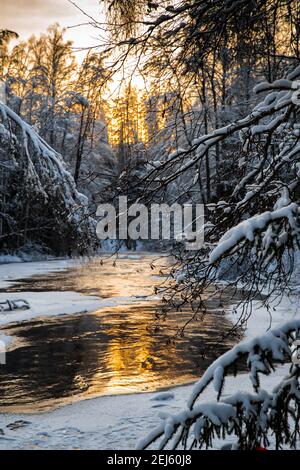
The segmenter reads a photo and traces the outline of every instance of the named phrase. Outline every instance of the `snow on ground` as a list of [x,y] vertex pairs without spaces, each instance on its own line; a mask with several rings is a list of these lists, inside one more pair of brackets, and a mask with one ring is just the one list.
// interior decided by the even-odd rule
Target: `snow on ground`
[[[268,329],[273,329],[289,321],[300,318],[300,295],[291,295],[293,296],[283,298],[279,305],[275,302],[273,308],[270,313],[263,307],[259,301],[253,303],[253,312],[247,322],[247,328],[245,332],[245,340],[251,339],[255,336],[265,333]],[[237,308],[235,312],[233,308],[228,314],[229,319],[235,324],[237,321],[241,313],[241,308]]]
[[7,287],[13,283],[12,280],[19,279],[55,271],[61,271],[70,267],[74,266],[74,264],[78,263],[78,260],[68,259],[57,259],[59,260],[44,261],[23,263],[19,262],[11,262],[8,264],[0,264],[0,288]]
[[[17,293],[0,293],[0,303],[9,300],[23,299],[27,301],[31,308],[26,310],[18,310],[5,312],[1,312],[0,319],[0,327],[9,324],[18,322],[27,321],[33,318],[92,312],[99,308],[102,308],[119,304],[127,304],[133,301],[130,297],[113,297],[109,299],[101,299],[100,297],[87,295],[71,291],[63,292],[23,292],[18,295]],[[20,279],[49,272],[60,271],[71,267],[81,262],[80,260],[59,260],[40,262],[22,263],[0,264],[0,288],[8,287],[13,284],[16,279]],[[0,331],[0,340],[6,344],[7,349],[13,347],[14,343],[12,338]]]
[[[80,296],[75,293],[67,293],[59,298],[60,293],[56,293],[54,296],[49,293],[36,294],[32,293],[24,293],[20,294],[20,298],[25,298],[30,303],[31,309],[12,312],[1,312],[0,321],[0,327],[7,324],[25,320],[38,316],[50,314],[54,315],[59,314],[62,309],[62,301],[64,301],[63,310],[66,314],[69,308],[69,313],[74,313],[79,310],[74,306]],[[62,260],[46,261],[27,263],[22,263],[15,257],[8,258],[6,255],[5,260],[10,264],[0,264],[0,288],[10,287],[15,279],[26,278],[34,275],[43,274],[50,271],[59,271],[65,269],[74,265],[75,260]],[[7,349],[13,346],[13,339],[0,331],[0,341],[5,344]],[[0,293],[0,302],[4,302],[8,300],[16,299],[16,294]],[[87,298],[86,300],[94,304],[92,305],[85,304],[83,309],[95,308],[96,299]],[[0,261],[3,260],[0,256]]]
[[55,259],[57,260],[45,261],[37,261],[29,263],[13,262],[8,263],[10,264],[0,264],[0,287],[7,287],[13,283],[12,281],[16,279],[22,279],[27,277],[34,276],[39,274],[43,274],[56,271],[62,271],[71,267],[79,263],[81,261],[78,259]]
[[[164,393],[149,393],[101,397],[78,402],[48,412],[37,414],[1,414],[0,419],[0,428],[4,430],[4,435],[0,436],[0,449],[109,449],[113,450],[134,449],[138,441],[160,423],[159,412],[175,414],[184,408],[194,385],[186,385],[171,389]],[[51,299],[43,294],[39,304],[32,304],[36,314],[45,314],[48,301],[48,312],[56,313],[68,310],[72,312],[71,304],[77,305],[76,311],[87,309],[98,300],[89,297],[90,305],[86,304],[85,296],[80,296],[82,302],[79,309],[77,303],[79,299],[75,293],[62,293],[66,298],[57,299],[52,292],[51,297],[56,299],[51,306]],[[47,263],[29,263],[33,265],[18,265],[17,272],[11,264],[8,271],[0,265],[0,279],[4,272],[7,280],[17,277],[21,277],[51,269],[55,266],[54,270],[63,269],[69,266],[69,262],[60,261]],[[295,297],[290,300],[285,297],[273,313],[272,329],[280,324],[299,316],[299,298]],[[246,332],[246,339],[264,333],[270,326],[269,315],[263,308],[256,304]],[[238,378],[228,377],[225,384],[225,395],[241,390],[249,390],[250,382],[246,374],[241,374]],[[264,387],[271,388],[275,385],[274,376],[263,377],[262,383]],[[286,367],[282,366],[277,369],[276,383],[286,374]],[[210,386],[203,394],[202,399],[206,401],[211,401],[213,390]],[[236,322],[238,313],[231,313],[232,322]],[[59,299],[60,309],[54,306]]]
[[[0,449],[88,449],[111,450],[134,449],[140,439],[148,434],[153,428],[160,424],[159,412],[175,414],[185,408],[187,399],[191,392],[193,385],[174,388],[168,398],[161,398],[161,393],[150,393],[102,397],[83,401],[68,405],[50,412],[35,415],[23,414],[4,414],[0,416],[0,425],[5,434],[0,437]],[[235,393],[242,383],[231,377],[226,381],[226,394]],[[210,388],[203,393],[203,401],[211,401],[212,388]],[[267,387],[272,385],[272,377],[266,377],[263,382]],[[286,374],[282,366],[276,379],[279,380]]]

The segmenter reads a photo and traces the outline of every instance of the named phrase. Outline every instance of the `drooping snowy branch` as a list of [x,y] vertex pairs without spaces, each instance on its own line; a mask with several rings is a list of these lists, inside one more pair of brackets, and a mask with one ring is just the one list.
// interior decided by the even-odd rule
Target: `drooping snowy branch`
[[[199,172],[211,159],[211,168],[214,164],[217,146],[222,149],[226,161],[221,162],[228,167],[226,179],[223,183],[226,193],[209,201],[203,200],[205,204],[205,243],[201,249],[193,253],[185,253],[183,249],[176,247],[175,252],[179,265],[174,267],[173,277],[177,279],[178,273],[185,272],[183,282],[167,289],[165,297],[171,305],[177,296],[193,305],[198,300],[197,308],[203,308],[202,296],[208,286],[222,278],[227,280],[235,290],[237,280],[247,288],[247,301],[243,303],[246,309],[251,307],[251,300],[263,293],[283,292],[293,272],[295,254],[300,248],[300,217],[299,210],[300,160],[299,89],[300,65],[286,73],[284,78],[271,83],[263,82],[255,87],[256,95],[264,94],[261,100],[246,117],[240,118],[195,139],[191,147],[174,152],[146,176],[148,188],[154,192],[161,188],[165,188],[177,178],[195,174],[195,182],[199,180]],[[247,318],[246,312],[242,320]]]
[[[300,409],[300,385],[299,381],[300,371],[299,367],[292,363],[288,374],[270,393],[260,388],[259,374],[268,375],[275,372],[276,365],[280,363],[291,362],[293,354],[293,345],[300,332],[300,321],[292,321],[262,336],[238,345],[215,361],[207,370],[203,377],[196,383],[185,410],[174,416],[162,416],[163,423],[138,444],[138,448],[145,449],[158,441],[158,449],[170,448],[175,449],[181,446],[185,448],[192,448],[213,447],[216,439],[223,440],[230,435],[235,436],[237,448],[246,449],[253,449],[260,445],[269,446],[272,433],[272,445],[277,448],[283,447],[292,448],[296,447],[300,437],[299,423]],[[238,392],[230,396],[222,397],[225,379],[229,372],[234,370],[243,363],[247,366],[254,392]],[[217,394],[216,400],[209,403],[199,402],[202,392],[212,383]]]
[[[32,199],[34,194],[38,201],[37,194],[40,199],[41,206],[45,205],[49,212],[48,216],[56,220],[57,230],[63,233],[63,225],[69,229],[73,234],[70,240],[70,249],[74,249],[74,242],[78,246],[86,243],[92,247],[94,234],[94,222],[89,216],[87,198],[78,192],[73,177],[67,169],[61,155],[54,150],[38,135],[36,131],[7,106],[0,102],[1,130],[1,135],[8,149],[6,153],[8,159],[15,160],[14,168],[24,168],[23,181],[19,181],[20,186],[24,185],[30,201],[30,192],[32,187]],[[14,152],[8,147],[14,142]],[[48,227],[52,225],[54,220],[50,220]]]
[[[273,83],[263,83],[257,86],[254,91],[258,93],[271,91],[257,107],[246,117],[221,128],[215,130],[194,140],[192,147],[187,150],[182,150],[175,153],[157,168],[150,173],[147,177],[157,179],[159,174],[160,184],[167,184],[174,180],[193,166],[206,155],[209,150],[236,133],[240,132],[240,136],[246,146],[249,137],[247,129],[252,137],[262,135],[275,129],[284,121],[286,121],[292,109],[296,107],[295,100],[295,94],[298,84],[297,80],[300,76],[300,65],[294,71],[287,75],[287,79],[277,81]],[[170,175],[164,177],[164,172],[173,165],[180,163],[180,167]],[[271,122],[267,124],[262,124],[263,121],[271,116]],[[272,118],[276,113],[281,113],[274,119]],[[298,153],[299,149],[293,151]]]
[[[261,233],[264,232],[271,222],[284,219],[288,220],[288,229],[292,232],[294,237],[300,238],[300,208],[296,203],[292,203],[287,206],[278,209],[272,212],[266,212],[252,217],[242,222],[235,227],[231,228],[220,240],[217,247],[210,253],[210,263],[215,263],[225,255],[230,253],[232,249],[236,247],[241,241],[246,240],[253,242],[257,233]],[[262,251],[267,252],[271,242],[274,243],[274,237],[271,232],[263,238]],[[283,243],[287,240],[287,231],[280,233],[280,237],[278,237],[277,246],[279,247],[280,242]]]

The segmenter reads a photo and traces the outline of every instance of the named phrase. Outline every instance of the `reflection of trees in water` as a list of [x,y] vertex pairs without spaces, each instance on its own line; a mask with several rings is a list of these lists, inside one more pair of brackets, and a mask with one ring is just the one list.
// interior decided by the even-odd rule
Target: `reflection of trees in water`
[[[179,339],[173,344],[167,344],[170,332],[168,328],[156,334],[150,332],[148,328],[157,304],[151,302],[146,306],[142,305],[118,306],[101,315],[102,327],[107,336],[107,348],[103,357],[107,371],[103,371],[103,364],[99,361],[99,365],[92,379],[90,393],[100,393],[99,384],[103,384],[101,388],[102,393],[115,393],[126,386],[126,391],[154,389],[160,386],[165,386],[196,377],[217,357],[231,347],[234,342],[230,337],[220,343],[221,334],[229,330],[231,325],[219,312],[208,314],[204,320],[193,325],[193,330],[183,338]],[[189,319],[190,311],[181,312],[171,315],[169,325],[174,323],[173,328],[175,333],[178,314]],[[95,345],[95,354],[100,353]],[[206,358],[202,357],[202,352],[206,352]]]

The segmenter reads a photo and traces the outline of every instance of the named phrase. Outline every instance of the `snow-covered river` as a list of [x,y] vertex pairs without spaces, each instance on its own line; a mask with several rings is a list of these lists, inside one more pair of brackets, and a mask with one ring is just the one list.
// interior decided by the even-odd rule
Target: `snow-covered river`
[[193,324],[192,329],[187,329],[184,337],[177,340],[174,344],[167,339],[177,331],[178,324],[190,317],[191,312],[187,309],[182,312],[171,312],[163,329],[155,332],[149,330],[159,306],[159,298],[154,295],[154,287],[159,285],[163,279],[158,273],[166,264],[166,258],[155,260],[155,270],[150,267],[153,255],[122,254],[118,259],[115,266],[110,258],[102,264],[98,258],[85,263],[69,263],[64,270],[58,262],[47,263],[47,269],[43,270],[43,265],[30,271],[30,266],[40,263],[28,263],[27,272],[23,265],[15,265],[15,272],[10,265],[9,283],[1,282],[0,299],[26,298],[34,308],[18,313],[0,314],[1,333],[14,339],[7,354],[6,365],[0,367],[0,403],[1,411],[29,412],[50,409],[62,404],[93,397],[138,392],[149,392],[190,382],[196,379],[214,359],[231,347],[234,340],[229,338],[219,342],[222,335],[233,326],[224,314],[230,303],[220,306],[217,298],[207,303],[208,313],[203,321]]

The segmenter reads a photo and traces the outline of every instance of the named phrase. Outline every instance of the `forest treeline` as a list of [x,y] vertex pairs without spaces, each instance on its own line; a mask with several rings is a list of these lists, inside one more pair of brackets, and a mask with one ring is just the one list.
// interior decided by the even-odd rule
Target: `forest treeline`
[[[6,105],[38,134],[62,158],[76,185],[78,191],[86,196],[89,215],[93,217],[98,203],[113,200],[119,194],[127,194],[133,201],[138,197],[149,202],[203,202],[210,212],[219,202],[230,206],[237,203],[237,189],[240,181],[247,180],[246,191],[256,184],[251,177],[256,168],[262,169],[261,154],[269,165],[276,153],[275,133],[255,139],[253,143],[244,144],[238,132],[232,132],[205,148],[200,157],[198,139],[249,115],[262,98],[252,91],[258,83],[266,81],[272,83],[283,77],[299,63],[299,2],[284,0],[269,0],[232,2],[228,0],[167,2],[107,0],[99,2],[107,9],[107,25],[94,21],[95,32],[105,30],[107,41],[88,51],[81,62],[77,61],[71,42],[64,39],[64,31],[57,25],[50,26],[47,32],[26,41],[16,41],[15,32],[1,31],[0,77],[5,87]],[[4,150],[1,154],[1,182],[2,208],[0,241],[2,250],[15,248],[36,241],[65,252],[67,243],[60,244],[43,230],[39,231],[32,218],[31,201],[25,158],[21,161],[24,173],[15,173],[17,166],[10,161],[13,151]],[[254,212],[247,206],[243,212],[231,216],[226,223],[221,222],[220,236],[231,224]],[[256,201],[256,211],[266,209],[274,199],[267,197]],[[41,226],[58,228],[53,215],[49,224],[45,219]],[[24,145],[21,136],[15,135],[20,147]],[[24,184],[29,199],[24,198]]]

